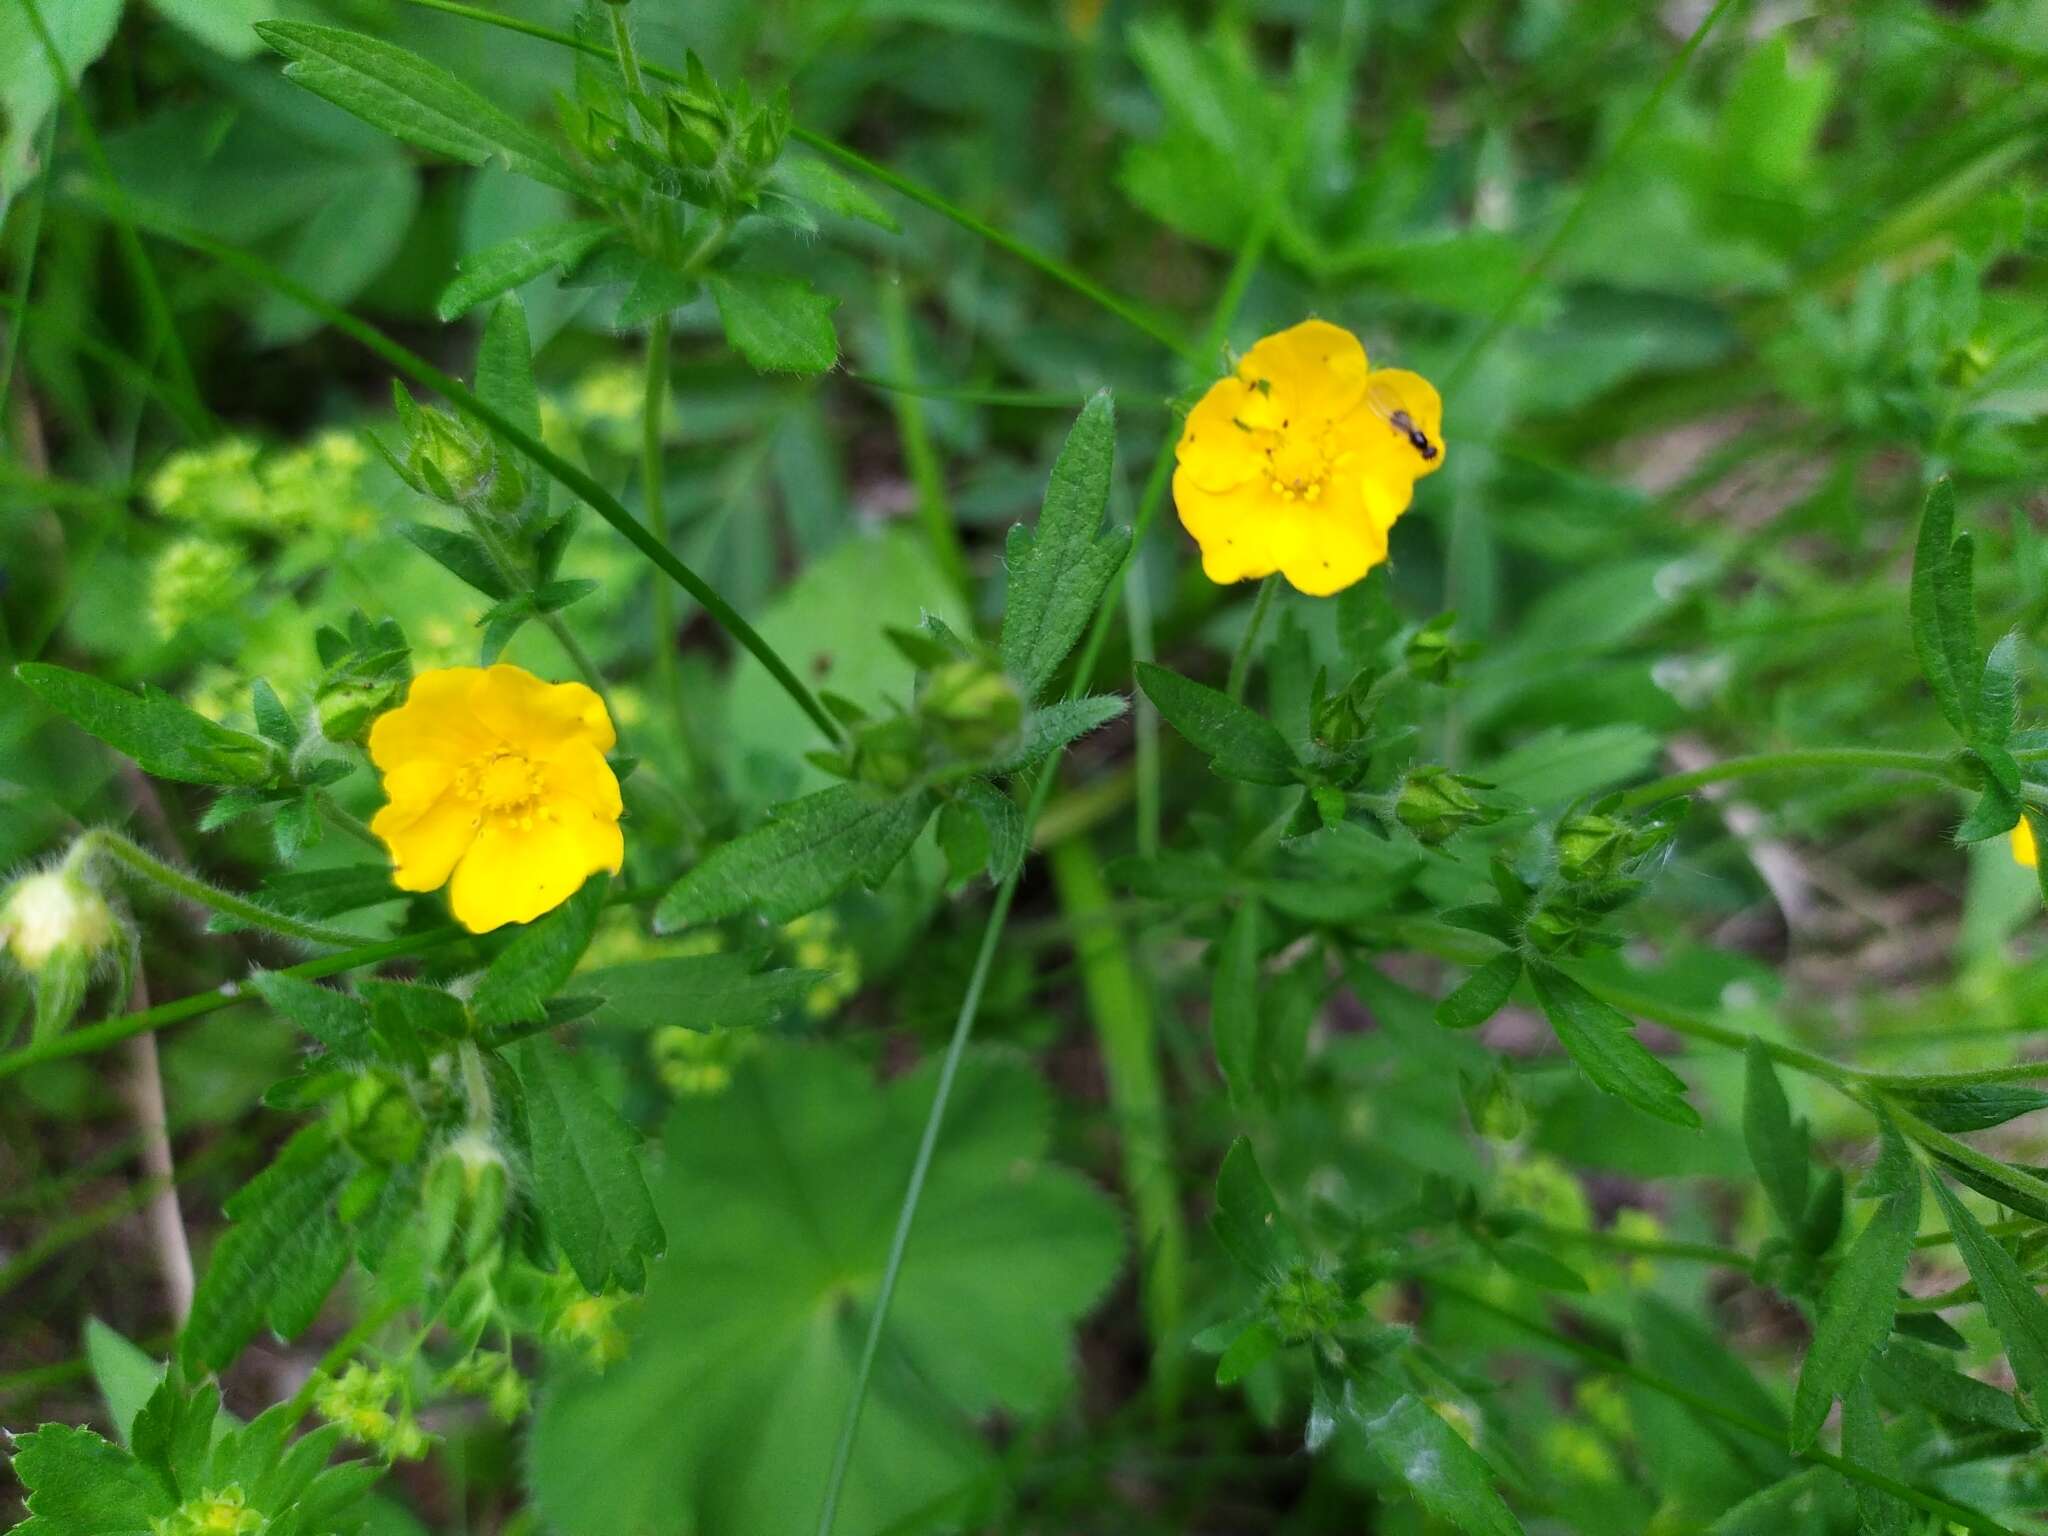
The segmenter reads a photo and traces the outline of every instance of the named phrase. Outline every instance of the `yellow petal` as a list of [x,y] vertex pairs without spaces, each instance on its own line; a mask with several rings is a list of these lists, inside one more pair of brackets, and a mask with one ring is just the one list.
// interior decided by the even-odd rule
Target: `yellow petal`
[[1272,542],[1278,568],[1292,586],[1309,596],[1329,596],[1355,583],[1386,558],[1388,549],[1386,528],[1356,508],[1333,507],[1299,510],[1274,522]]
[[599,818],[575,802],[565,800],[549,807],[550,815],[536,816],[525,830],[504,821],[488,821],[455,870],[449,893],[452,911],[459,922],[473,932],[488,932],[508,923],[527,923],[562,903],[579,889],[589,875],[604,869],[616,874],[623,864],[623,840],[616,823]]
[[[1360,407],[1345,424],[1354,434],[1367,472],[1387,478],[1419,478],[1441,468],[1447,456],[1442,431],[1443,406],[1439,393],[1426,379],[1408,370],[1384,369],[1370,373]],[[1416,444],[1410,430],[1421,435],[1433,453]],[[1405,417],[1410,426],[1401,426],[1396,417]]]
[[573,799],[601,819],[617,821],[623,810],[620,788],[616,775],[599,750],[589,740],[577,739],[563,744],[546,760],[545,775],[549,799],[559,796]]
[[1240,417],[1254,427],[1293,430],[1310,421],[1333,421],[1347,414],[1364,395],[1369,363],[1363,346],[1352,333],[1328,322],[1312,319],[1260,340],[1242,357],[1236,374],[1255,389]]
[[400,762],[382,774],[382,787],[389,803],[385,809],[409,819],[430,807],[452,783],[457,771],[457,764],[441,757],[419,757]]
[[602,700],[589,686],[574,682],[551,684],[518,667],[501,663],[486,669],[472,700],[477,715],[511,747],[533,757],[547,756],[565,742],[579,738],[591,742],[602,753],[616,744],[616,735]]
[[472,707],[472,694],[484,675],[482,669],[462,667],[431,670],[415,676],[403,705],[380,716],[372,725],[368,746],[373,764],[387,772],[405,762],[433,757],[458,764],[488,752],[497,744]]
[[1190,482],[1212,492],[1228,491],[1249,481],[1261,472],[1261,455],[1268,437],[1254,432],[1239,424],[1240,413],[1248,404],[1253,391],[1242,379],[1232,376],[1215,382],[1191,411],[1176,449],[1178,470],[1185,473]]
[[406,808],[395,804],[386,806],[373,817],[370,828],[388,846],[394,861],[392,881],[400,890],[429,891],[443,885],[478,835],[474,804],[450,793],[421,808]]
[[1223,585],[1268,574],[1276,568],[1270,542],[1271,520],[1262,488],[1248,486],[1218,494],[1201,488],[1185,470],[1176,470],[1173,486],[1176,509],[1183,525],[1201,548],[1204,573],[1212,581]]
[[2023,816],[2011,833],[2012,856],[2017,864],[2030,868],[2037,868],[2039,859],[2037,840],[2029,821]]

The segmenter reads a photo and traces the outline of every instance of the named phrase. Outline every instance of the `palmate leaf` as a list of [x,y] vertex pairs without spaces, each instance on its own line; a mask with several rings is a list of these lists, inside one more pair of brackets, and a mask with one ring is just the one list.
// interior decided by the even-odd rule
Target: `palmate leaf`
[[1053,469],[1036,527],[1014,526],[1006,547],[1008,586],[1000,650],[1005,668],[1018,683],[1028,701],[1038,699],[1093,616],[1107,586],[1121,567],[1130,537],[1128,530],[1102,531],[1114,461],[1115,421],[1112,397],[1105,390],[1090,398],[1070,431]]
[[289,79],[378,128],[410,144],[477,166],[498,157],[513,171],[573,193],[578,190],[577,177],[549,143],[440,66],[394,44],[343,29],[303,22],[273,21],[256,25],[265,42],[292,61],[284,71]]
[[771,922],[782,922],[813,910],[858,881],[872,887],[882,881],[909,850],[937,806],[936,797],[924,789],[892,795],[862,784],[843,784],[777,808],[764,824],[720,847],[672,886],[656,908],[655,927],[664,932],[755,911]]
[[584,1286],[595,1293],[614,1285],[637,1292],[645,1282],[645,1261],[660,1255],[667,1239],[639,1166],[639,1136],[589,1082],[579,1064],[551,1040],[528,1039],[508,1053],[521,1086],[523,1125],[534,1196],[548,1236],[561,1247]]
[[[625,1360],[598,1376],[561,1372],[547,1386],[531,1443],[531,1483],[541,1519],[562,1536],[614,1536],[625,1530],[802,1531],[812,1527],[938,1064],[935,1060],[880,1087],[867,1067],[836,1048],[778,1046],[743,1064],[725,1094],[681,1108],[668,1123],[656,1206],[689,1258],[656,1268]],[[1072,1387],[1072,1324],[1100,1298],[1120,1267],[1125,1244],[1115,1211],[1086,1180],[1045,1162],[1052,1106],[1042,1081],[1014,1059],[972,1053],[964,1060],[899,1281],[838,1517],[842,1536],[865,1536],[927,1520],[989,1471],[990,1457],[975,1422],[1002,1408],[1029,1422],[1054,1407]]]

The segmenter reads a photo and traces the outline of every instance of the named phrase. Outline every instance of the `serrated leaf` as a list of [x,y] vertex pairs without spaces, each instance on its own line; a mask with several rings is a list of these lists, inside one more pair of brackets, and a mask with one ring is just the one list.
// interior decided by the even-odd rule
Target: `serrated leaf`
[[297,747],[300,735],[299,728],[267,679],[258,677],[251,685],[252,712],[260,734],[287,752]]
[[233,1223],[218,1241],[195,1293],[191,1314],[180,1340],[180,1354],[188,1370],[223,1370],[262,1326],[289,1340],[309,1325],[348,1263],[349,1245],[333,1204],[357,1167],[356,1158],[337,1142],[326,1124],[305,1127],[286,1144],[272,1164],[227,1202],[226,1212]]
[[984,779],[975,778],[965,781],[956,791],[960,801],[979,821],[986,838],[986,870],[990,881],[999,884],[1006,880],[1021,867],[1029,850],[1029,832],[1021,809],[1013,799]]
[[1495,957],[1473,971],[1462,984],[1438,1003],[1434,1015],[1439,1026],[1454,1029],[1468,1029],[1484,1023],[1506,1004],[1522,975],[1523,963],[1519,954],[1511,952]]
[[378,1037],[372,1026],[370,1009],[362,1000],[333,988],[277,972],[259,972],[250,977],[250,984],[278,1014],[319,1041],[336,1060],[351,1065],[377,1059],[380,1054]]
[[[1843,1398],[1842,1445],[1844,1455],[1861,1465],[1896,1479],[1901,1473],[1868,1382],[1860,1379]],[[1914,1523],[1913,1507],[1889,1492],[1858,1481],[1853,1484],[1861,1524],[1859,1536],[1910,1536]]]
[[829,164],[814,157],[785,154],[774,166],[773,180],[786,192],[841,216],[861,220],[896,233],[900,227],[894,217],[875,199],[856,183]]
[[1026,770],[1083,736],[1121,717],[1129,708],[1127,699],[1112,695],[1093,695],[1054,701],[1032,709],[1026,719],[1021,739],[1012,754],[990,764],[988,771],[998,777]]
[[1130,540],[1127,530],[1102,531],[1114,461],[1115,417],[1111,394],[1102,390],[1087,402],[1069,433],[1052,471],[1036,527],[1014,526],[1005,547],[1008,583],[1001,639],[1002,664],[1030,701],[1039,697],[1092,618],[1105,590],[1121,567]]
[[13,1536],[142,1536],[176,1508],[176,1497],[128,1452],[88,1429],[50,1423],[15,1439],[12,1472],[28,1492],[27,1505],[32,1518],[14,1528]]
[[1234,1102],[1250,1104],[1260,1080],[1260,965],[1263,925],[1260,904],[1248,900],[1239,904],[1219,945],[1213,965],[1210,1023],[1212,1049]]
[[497,157],[512,171],[574,193],[579,190],[577,178],[549,143],[440,66],[394,44],[342,29],[293,20],[261,23],[255,28],[266,43],[291,60],[285,77],[400,140],[475,166]]
[[1300,765],[1291,747],[1269,721],[1220,692],[1150,663],[1140,663],[1136,670],[1139,686],[1165,719],[1188,741],[1209,756],[1212,769],[1219,775],[1249,783],[1279,786],[1298,782]]
[[816,375],[832,368],[838,359],[838,341],[832,318],[838,299],[817,293],[804,279],[737,269],[709,273],[704,280],[713,297],[729,343],[758,371]]
[[436,304],[436,317],[444,322],[454,320],[478,304],[519,287],[552,269],[573,267],[612,234],[610,225],[595,221],[579,220],[543,226],[466,256],[457,263],[457,276],[443,291]]
[[1789,1427],[1789,1446],[1797,1455],[1814,1442],[1837,1397],[1842,1396],[1860,1379],[1869,1358],[1888,1338],[1897,1308],[1899,1286],[1917,1234],[1921,1201],[1917,1180],[1910,1190],[1887,1195],[1829,1280],[1820,1298],[1818,1323],[1799,1375]]
[[477,1024],[489,1028],[543,1018],[546,1003],[567,982],[591,940],[611,887],[608,875],[593,876],[567,901],[521,931],[490,964],[471,997],[470,1010]]
[[645,1031],[673,1025],[702,1030],[757,1027],[775,1023],[785,1012],[802,1002],[824,973],[801,969],[761,970],[762,955],[728,952],[705,955],[677,955],[637,963],[592,969],[576,974],[576,987],[602,999],[592,1019],[597,1026]]
[[15,669],[16,675],[46,706],[135,761],[145,771],[157,777],[195,784],[246,786],[266,784],[274,778],[278,763],[276,748],[261,738],[218,725],[162,691],[145,685],[139,695],[86,674],[44,663],[23,663]]
[[861,784],[842,784],[777,808],[762,825],[717,849],[668,890],[656,910],[656,930],[666,931],[755,911],[770,922],[786,921],[816,908],[858,881],[871,886],[879,883],[909,850],[936,807],[935,797],[922,789],[894,796]]
[[1959,1133],[1987,1129],[2048,1106],[2048,1092],[2014,1083],[1915,1086],[1887,1084],[1886,1093],[1918,1118],[1944,1132]]
[[1945,477],[1936,481],[1927,494],[1918,533],[1910,586],[1910,613],[1915,651],[1941,711],[1960,736],[1971,737],[1979,671],[1976,660],[1975,619],[1971,569],[1972,549],[1968,535],[1956,535],[1954,482]]
[[1966,1205],[1937,1176],[1932,1183],[1958,1252],[1977,1287],[1986,1316],[2002,1342],[2016,1386],[2016,1399],[2021,1413],[2037,1427],[2048,1421],[2048,1306],[2010,1252],[1990,1237]]
[[1925,1345],[1895,1337],[1873,1361],[1869,1374],[1880,1396],[1895,1407],[1920,1406],[1957,1425],[1992,1429],[2008,1433],[2026,1433],[2032,1428],[2008,1393],[1955,1369]]
[[521,1084],[532,1189],[548,1237],[562,1249],[585,1288],[597,1293],[615,1284],[633,1292],[645,1286],[645,1261],[660,1255],[667,1239],[647,1188],[640,1161],[640,1137],[587,1080],[581,1067],[551,1040],[527,1039],[507,1053]]
[[[883,1082],[845,1049],[772,1045],[740,1066],[725,1093],[679,1106],[666,1127],[657,1202],[679,1252],[655,1270],[627,1358],[600,1375],[560,1370],[543,1392],[529,1459],[538,1518],[561,1536],[615,1536],[625,1531],[784,1532],[811,1530],[861,1353],[904,1184],[930,1106],[939,1060]],[[994,1462],[978,1425],[999,1411],[1023,1423],[1056,1411],[1073,1384],[1073,1326],[1118,1273],[1125,1244],[1117,1209],[1085,1178],[1046,1161],[1053,1106],[1043,1080],[1018,1059],[970,1051],[961,1066],[907,1251],[838,1515],[845,1534],[927,1528],[934,1512],[990,1476]],[[647,1455],[648,1425],[660,1425],[661,1455]]]
[[1746,1081],[1743,1114],[1743,1133],[1749,1156],[1767,1196],[1785,1232],[1797,1235],[1802,1231],[1808,1211],[1811,1161],[1808,1137],[1804,1123],[1794,1119],[1771,1057],[1761,1041],[1752,1035],[1746,1046]]
[[95,1317],[87,1320],[84,1332],[85,1356],[109,1417],[124,1444],[130,1437],[135,1419],[153,1395],[166,1372],[166,1367],[120,1333]]
[[1595,1086],[1664,1121],[1691,1128],[1700,1126],[1700,1116],[1686,1100],[1684,1082],[1636,1040],[1630,1019],[1595,997],[1574,980],[1548,965],[1533,962],[1528,968],[1539,1001],[1560,1042]]

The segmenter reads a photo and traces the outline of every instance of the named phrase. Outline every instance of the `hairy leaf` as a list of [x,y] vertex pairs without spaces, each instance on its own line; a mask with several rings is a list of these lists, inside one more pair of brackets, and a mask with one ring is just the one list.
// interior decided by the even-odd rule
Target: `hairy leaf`
[[1803,1231],[1809,1205],[1810,1147],[1805,1123],[1794,1119],[1772,1059],[1761,1041],[1752,1035],[1746,1046],[1746,1083],[1743,1110],[1743,1133],[1749,1156],[1765,1192],[1784,1229],[1793,1235]]
[[1961,1199],[1937,1176],[1932,1183],[1962,1260],[1977,1285],[1985,1313],[2003,1344],[2016,1386],[2016,1397],[2021,1413],[2038,1427],[2048,1421],[2048,1306],[2008,1250],[1991,1237]]
[[454,320],[478,304],[509,291],[556,267],[571,268],[611,235],[611,227],[603,222],[580,220],[542,226],[464,257],[458,264],[458,275],[443,291],[436,304],[436,317],[445,322]]
[[280,760],[276,749],[262,738],[220,726],[160,690],[145,684],[139,695],[86,674],[43,663],[23,663],[15,674],[48,707],[135,761],[145,771],[157,777],[194,784],[231,786],[266,784],[274,778]]
[[1273,724],[1219,691],[1147,662],[1136,667],[1139,686],[1165,719],[1192,744],[1209,756],[1213,770],[1224,777],[1262,785],[1286,785],[1298,782],[1299,763],[1292,749]]
[[831,315],[839,300],[818,293],[803,279],[739,269],[710,273],[705,280],[715,302],[728,340],[758,371],[816,375],[832,368],[838,359],[838,342]]
[[1438,1003],[1434,1016],[1440,1026],[1455,1029],[1472,1028],[1484,1023],[1505,1005],[1522,976],[1523,962],[1518,954],[1510,952],[1495,957],[1473,971],[1462,984]]
[[1003,665],[1031,701],[1040,696],[1092,618],[1104,592],[1121,567],[1130,538],[1127,530],[1102,531],[1114,460],[1115,422],[1112,398],[1106,390],[1091,397],[1076,420],[1055,463],[1037,524],[1028,530],[1022,523],[1011,529],[1006,548],[1008,584],[1001,639]]
[[1702,1122],[1685,1098],[1685,1083],[1634,1038],[1632,1021],[1552,966],[1532,963],[1528,970],[1540,1003],[1561,1043],[1596,1087],[1623,1099],[1647,1113],[1674,1124],[1696,1128]]
[[1899,1285],[1918,1230],[1920,1195],[1917,1180],[1909,1190],[1887,1194],[1830,1279],[1820,1298],[1818,1324],[1799,1376],[1790,1423],[1790,1445],[1795,1454],[1811,1446],[1837,1397],[1845,1395],[1862,1376],[1866,1362],[1890,1333],[1897,1306]]

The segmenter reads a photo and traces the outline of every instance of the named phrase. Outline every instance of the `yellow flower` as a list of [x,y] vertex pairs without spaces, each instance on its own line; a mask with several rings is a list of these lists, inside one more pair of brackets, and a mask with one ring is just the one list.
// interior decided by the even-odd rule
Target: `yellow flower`
[[1353,334],[1324,321],[1310,320],[1259,341],[1243,358],[1233,374],[1215,383],[1191,412],[1178,447],[1173,489],[1180,520],[1201,547],[1205,574],[1220,585],[1279,572],[1298,590],[1326,597],[1354,583],[1386,558],[1388,530],[1410,504],[1414,482],[1443,465],[1442,404],[1435,387],[1411,371],[1369,368],[1365,351]]
[[567,899],[598,869],[618,873],[623,860],[620,789],[604,755],[616,742],[615,732],[600,696],[580,683],[549,684],[516,666],[501,664],[484,669],[459,667],[423,672],[413,680],[404,705],[377,718],[368,745],[389,802],[372,820],[372,829],[392,851],[398,888],[426,892],[449,882],[452,911],[474,933],[532,920]]
[[2011,849],[2015,863],[2028,868],[2037,868],[2039,861],[2037,840],[2029,821],[2023,816],[2011,832]]

